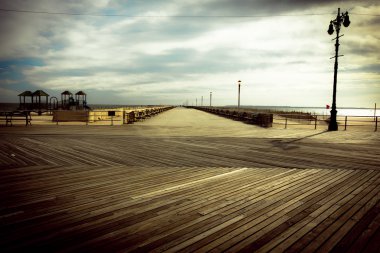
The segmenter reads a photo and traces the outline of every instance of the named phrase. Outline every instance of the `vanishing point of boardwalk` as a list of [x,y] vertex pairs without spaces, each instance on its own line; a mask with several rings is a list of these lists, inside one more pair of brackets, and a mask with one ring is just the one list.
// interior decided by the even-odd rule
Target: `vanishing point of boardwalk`
[[163,252],[240,252],[363,252],[380,251],[380,133],[352,131],[326,132],[304,129],[292,130],[260,128],[191,109],[176,108],[148,120],[131,125],[115,126],[58,126],[0,127],[0,186],[1,190],[0,223],[1,233],[0,246],[1,252]]

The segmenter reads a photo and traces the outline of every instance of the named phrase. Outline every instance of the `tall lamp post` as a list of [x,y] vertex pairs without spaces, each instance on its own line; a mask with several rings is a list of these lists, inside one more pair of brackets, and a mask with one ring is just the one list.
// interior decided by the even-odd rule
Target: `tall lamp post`
[[212,92],[210,92],[210,108],[212,105]]
[[240,107],[240,94],[241,80],[239,80],[238,83],[238,110]]
[[338,67],[338,57],[342,55],[338,55],[339,47],[339,38],[344,35],[339,35],[342,22],[345,27],[348,27],[350,23],[349,17],[347,12],[343,14],[340,13],[340,8],[338,8],[338,12],[337,16],[335,20],[330,21],[329,29],[328,30],[328,34],[331,35],[334,33],[334,28],[335,26],[336,35],[335,52],[335,56],[331,58],[335,58],[334,71],[333,97],[331,114],[328,130],[331,131],[337,131],[338,129],[337,119],[336,100],[337,75]]

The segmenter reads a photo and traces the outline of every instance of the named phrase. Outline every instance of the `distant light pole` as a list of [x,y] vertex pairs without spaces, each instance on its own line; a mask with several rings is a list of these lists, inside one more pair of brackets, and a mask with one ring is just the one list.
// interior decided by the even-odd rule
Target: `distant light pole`
[[335,56],[331,58],[335,58],[334,73],[333,95],[332,108],[331,112],[330,110],[331,115],[328,130],[331,131],[337,131],[338,129],[337,119],[336,100],[336,91],[337,81],[338,61],[338,57],[342,56],[343,55],[338,55],[339,47],[339,38],[344,35],[339,35],[342,22],[345,27],[348,27],[350,23],[349,17],[347,12],[343,14],[340,14],[340,8],[338,8],[338,12],[337,16],[335,20],[330,21],[329,29],[328,30],[328,34],[332,35],[334,32],[334,26],[336,31],[336,36],[335,41],[336,39],[335,48]]
[[210,108],[212,105],[212,92],[210,92]]
[[238,110],[240,107],[240,94],[241,80],[239,80],[238,83]]
[[197,101],[197,97],[196,100],[196,106],[198,106]]
[[376,115],[377,105],[375,102],[374,111],[374,122],[376,119]]
[[201,98],[201,106],[203,106],[203,95]]

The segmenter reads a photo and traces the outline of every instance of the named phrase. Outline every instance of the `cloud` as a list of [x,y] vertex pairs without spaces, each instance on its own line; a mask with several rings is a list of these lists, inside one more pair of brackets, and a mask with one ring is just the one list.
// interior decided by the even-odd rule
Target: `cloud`
[[10,85],[19,83],[19,80],[7,79],[3,79],[1,80],[0,81],[0,85],[4,86],[6,85]]
[[0,101],[3,103],[11,103],[15,102],[18,97],[17,97],[19,93],[16,91],[12,89],[6,88],[0,86],[0,96],[1,100]]
[[[135,103],[171,103],[182,103],[180,100],[208,95],[212,89],[215,93],[215,100],[225,105],[234,101],[233,93],[238,79],[243,80],[247,90],[244,101],[255,103],[267,104],[279,102],[301,104],[309,103],[311,99],[305,99],[312,91],[319,95],[311,100],[316,104],[322,103],[330,92],[333,64],[334,45],[326,31],[330,20],[336,15],[337,2],[326,1],[278,1],[270,0],[242,1],[213,0],[203,1],[148,1],[31,1],[1,1],[0,8],[61,12],[128,15],[111,17],[12,13],[0,12],[0,31],[7,36],[1,36],[0,67],[5,68],[13,67],[12,71],[18,74],[17,78],[0,74],[0,86],[11,85],[20,92],[25,88],[32,90],[43,89],[55,94],[67,89],[72,90],[80,89],[87,90],[91,97],[102,103],[129,101]],[[344,30],[345,36],[341,38],[341,51],[346,55],[340,59],[341,78],[347,73],[364,78],[366,73],[375,73],[378,61],[379,39],[377,35],[378,21],[377,17],[352,14],[350,27]],[[354,1],[344,1],[342,9],[352,9],[353,13],[373,13],[379,10],[378,6],[366,2],[358,4]],[[332,13],[327,15],[291,16],[308,13]],[[373,93],[378,76],[368,83]],[[244,15],[265,17],[239,17]],[[362,79],[355,82],[368,82]]]
[[[65,33],[65,30],[72,26],[73,20],[64,16],[44,14],[21,13],[7,12],[0,12],[0,31],[3,35],[0,40],[2,51],[1,49],[0,58],[36,57],[44,54],[45,50],[54,46],[61,37],[56,38],[51,34],[60,34]],[[81,1],[80,3],[76,1],[67,1],[63,4],[58,1],[27,1],[15,0],[13,1],[1,1],[0,7],[4,9],[13,9],[61,12],[79,12],[91,10],[96,8],[93,4],[90,5],[91,1]],[[94,6],[93,8],[86,8],[86,6]]]

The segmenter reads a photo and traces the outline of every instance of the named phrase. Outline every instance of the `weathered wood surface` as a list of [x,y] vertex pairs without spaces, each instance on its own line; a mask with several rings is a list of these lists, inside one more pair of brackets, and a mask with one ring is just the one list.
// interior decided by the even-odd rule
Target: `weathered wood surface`
[[380,250],[380,134],[368,132],[328,132],[264,129],[197,111],[177,108],[132,126],[41,126],[5,128],[0,129],[0,248],[2,252],[22,251],[27,252],[163,252],[223,252],[368,252]]

